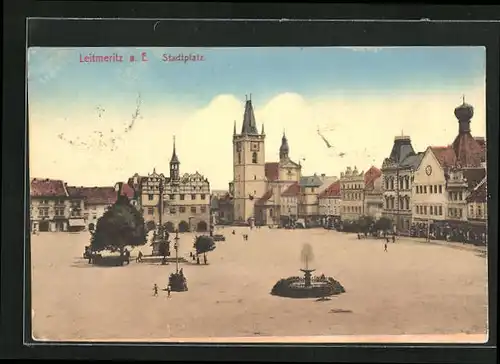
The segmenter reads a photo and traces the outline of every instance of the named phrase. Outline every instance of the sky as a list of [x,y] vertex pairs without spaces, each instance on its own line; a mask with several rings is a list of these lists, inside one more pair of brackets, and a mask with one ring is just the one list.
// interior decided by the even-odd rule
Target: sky
[[[64,179],[69,185],[110,186],[119,181],[125,181],[136,172],[143,176],[155,170],[168,175],[174,135],[181,174],[199,172],[209,179],[212,189],[226,189],[233,176],[232,136],[234,121],[240,132],[246,95],[251,95],[259,130],[266,125],[266,162],[277,161],[282,134],[286,131],[292,160],[302,163],[304,175],[323,174],[337,177],[348,165],[365,171],[373,165],[379,168],[391,150],[394,137],[402,134],[410,136],[416,151],[425,151],[428,145],[450,145],[458,132],[458,123],[452,111],[464,100],[475,108],[471,126],[473,136],[486,136],[485,95],[485,47],[412,47],[390,48],[338,47],[281,47],[261,48],[29,48],[28,53],[28,112],[30,177]],[[123,62],[84,62],[91,56],[119,55]],[[333,147],[329,149],[318,134],[318,129]]]

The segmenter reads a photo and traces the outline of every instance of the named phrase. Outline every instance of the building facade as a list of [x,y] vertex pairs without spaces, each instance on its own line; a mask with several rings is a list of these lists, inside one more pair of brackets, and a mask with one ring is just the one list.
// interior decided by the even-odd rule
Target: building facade
[[69,196],[66,185],[62,180],[33,178],[30,183],[30,218],[32,231],[47,232],[67,231],[71,230],[70,226],[76,226],[75,221],[79,220],[83,221],[83,200],[76,196]]
[[301,189],[300,184],[296,182],[288,187],[281,195],[281,206],[280,210],[281,214],[281,225],[291,225],[298,219],[299,205],[299,198],[301,194]]
[[67,189],[69,196],[80,198],[83,202],[83,213],[84,223],[87,228],[91,229],[95,228],[100,217],[102,217],[109,207],[116,202],[117,194],[115,187],[84,187],[68,186]]
[[304,176],[299,180],[300,193],[298,200],[298,214],[300,219],[304,219],[306,225],[313,226],[321,223],[321,216],[319,210],[319,205],[318,194],[321,187],[324,184],[320,177],[316,175]]
[[284,133],[279,152],[280,162],[265,162],[265,143],[266,137],[263,125],[260,134],[257,128],[253,107],[251,99],[246,101],[241,132],[237,133],[235,123],[233,133],[233,180],[231,184],[234,222],[238,224],[251,224],[268,225],[279,224],[281,215],[281,194],[295,183],[300,181],[301,171],[301,166],[290,159],[288,141]]
[[415,153],[409,136],[395,136],[394,143],[389,157],[384,160],[381,170],[382,175],[383,205],[382,216],[386,217],[393,221],[394,229],[400,232],[407,233],[410,231],[412,219],[412,188],[414,177],[414,172],[419,166],[424,153]]
[[323,221],[323,226],[329,222],[335,222],[341,220],[341,200],[341,183],[338,179],[338,181],[332,183],[323,191],[318,195],[319,205],[319,213],[322,217]]
[[365,174],[364,179],[364,215],[369,216],[375,219],[379,219],[382,215],[383,207],[383,196],[382,183],[381,172],[377,167],[372,166]]
[[481,236],[481,240],[485,243],[487,242],[487,224],[488,220],[487,191],[487,177],[485,176],[471,191],[467,199],[467,215],[468,221],[474,228],[474,230],[477,230],[477,235]]
[[345,172],[341,173],[340,181],[341,189],[341,217],[342,221],[352,221],[357,220],[364,215],[364,197],[365,181],[363,172],[358,172],[356,165],[353,170],[349,167],[347,167]]
[[158,174],[155,170],[146,176],[141,176],[137,173],[129,179],[128,183],[137,192],[139,204],[146,222],[153,221],[157,224],[167,225],[170,230],[188,231],[208,231],[210,223],[210,185],[208,179],[197,172],[191,174],[187,173],[180,175],[180,162],[177,156],[174,139],[172,156],[170,162],[170,173],[168,177],[162,174]]

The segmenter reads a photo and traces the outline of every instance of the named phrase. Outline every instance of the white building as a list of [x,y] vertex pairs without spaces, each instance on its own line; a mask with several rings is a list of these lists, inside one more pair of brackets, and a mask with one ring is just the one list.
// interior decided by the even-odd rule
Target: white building
[[98,219],[103,216],[110,206],[116,202],[117,196],[117,192],[114,187],[82,187],[68,186],[67,188],[69,195],[83,199],[84,203],[84,217],[85,223],[88,228],[92,228],[96,226]]

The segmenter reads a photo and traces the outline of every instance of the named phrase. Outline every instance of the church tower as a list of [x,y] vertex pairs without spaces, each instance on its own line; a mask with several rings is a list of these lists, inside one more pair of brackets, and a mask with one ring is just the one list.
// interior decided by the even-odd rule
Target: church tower
[[256,124],[251,97],[246,100],[241,133],[237,134],[235,124],[233,134],[233,171],[234,193],[233,199],[234,205],[234,220],[237,222],[247,222],[249,218],[255,218],[255,203],[266,191],[265,162],[265,135],[263,126],[260,134]]
[[174,135],[173,142],[173,151],[172,156],[170,162],[170,180],[173,182],[178,182],[180,179],[179,169],[180,163],[176,153],[175,137]]

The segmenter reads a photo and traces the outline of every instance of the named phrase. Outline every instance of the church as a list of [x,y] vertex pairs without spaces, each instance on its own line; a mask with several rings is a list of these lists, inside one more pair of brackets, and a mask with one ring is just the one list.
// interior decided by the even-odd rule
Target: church
[[256,122],[251,98],[246,101],[241,132],[237,134],[236,121],[234,125],[233,138],[233,180],[230,184],[230,193],[233,197],[233,211],[234,223],[241,224],[274,225],[279,224],[281,213],[282,194],[292,186],[300,183],[301,177],[301,165],[291,160],[289,156],[290,148],[284,131],[279,152],[279,162],[265,162],[265,146],[266,136],[263,125],[259,134]]

